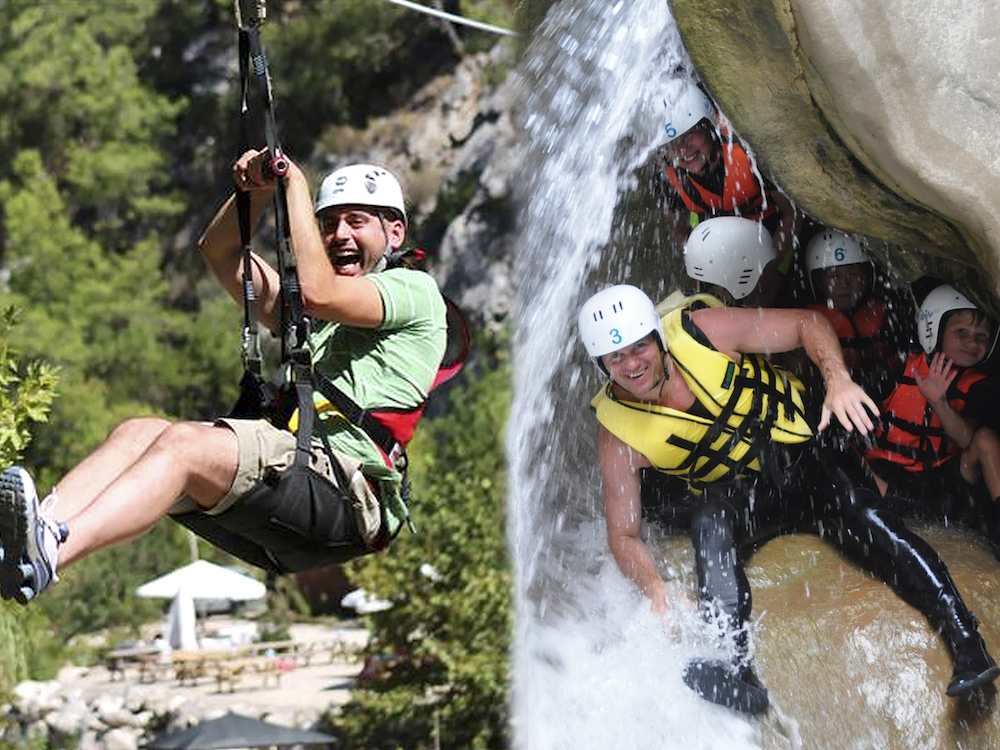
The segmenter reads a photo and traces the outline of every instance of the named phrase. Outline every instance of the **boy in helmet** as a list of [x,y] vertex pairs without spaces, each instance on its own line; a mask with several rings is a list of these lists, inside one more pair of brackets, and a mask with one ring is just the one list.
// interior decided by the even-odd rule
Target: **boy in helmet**
[[[151,416],[124,421],[94,452],[59,481],[40,504],[30,475],[14,466],[0,475],[0,596],[26,604],[56,580],[57,570],[96,550],[135,537],[168,513],[191,513],[219,519],[239,511],[249,495],[293,465],[297,439],[289,430],[263,419],[173,423]],[[354,165],[334,172],[323,181],[314,206],[304,172],[292,162],[285,178],[291,244],[300,279],[302,307],[314,324],[309,341],[313,367],[365,410],[389,409],[416,420],[446,348],[445,304],[431,276],[402,268],[384,271],[386,256],[403,245],[407,219],[399,182],[385,169],[375,165]],[[283,518],[284,508],[258,523],[284,523],[301,529],[304,540],[358,545],[361,523],[352,510],[382,503],[381,526],[367,528],[373,546],[400,524],[400,472],[365,431],[318,403],[310,460],[312,468],[339,490],[350,538],[326,541],[327,528],[311,528],[309,518]],[[200,239],[200,249],[212,271],[232,297],[242,305],[242,247],[234,193],[218,212]],[[233,178],[238,191],[250,191],[252,221],[255,225],[276,186],[262,175],[267,152],[249,151],[233,164]],[[280,276],[264,259],[252,255],[253,283],[260,321],[274,331],[278,325]],[[396,439],[404,443],[413,424],[403,426]]]
[[925,298],[917,314],[918,336],[923,351],[910,354],[891,394],[883,401],[883,418],[875,432],[875,443],[864,453],[887,504],[903,514],[946,520],[968,521],[978,526],[980,513],[986,519],[994,544],[1000,541],[995,517],[1000,488],[1000,442],[994,429],[997,423],[996,386],[978,367],[989,355],[996,341],[996,324],[951,285],[943,284],[933,289]]
[[811,450],[813,432],[804,415],[798,380],[774,366],[761,354],[803,347],[822,373],[827,389],[818,431],[826,429],[833,415],[848,431],[871,432],[876,405],[849,376],[834,332],[826,317],[805,310],[749,310],[683,304],[661,318],[649,298],[638,288],[621,284],[599,292],[583,304],[577,320],[581,339],[609,380],[591,402],[599,422],[598,456],[602,471],[609,546],[620,569],[651,600],[653,611],[663,614],[672,607],[653,555],[641,538],[642,503],[639,474],[645,467],[682,477],[700,496],[691,525],[701,606],[706,616],[722,615],[732,655],[717,661],[694,661],[685,669],[684,681],[706,699],[755,714],[768,707],[767,692],[757,683],[749,660],[746,625],[751,609],[751,592],[741,564],[755,545],[782,531],[819,531],[825,526],[840,529],[830,539],[879,571],[905,600],[918,607],[946,637],[954,655],[954,673],[946,693],[960,696],[1000,675],[943,562],[923,540],[911,533],[895,515],[877,508],[878,492],[857,461],[835,461],[828,451]]
[[664,98],[664,134],[660,182],[673,235],[678,246],[683,247],[692,227],[715,216],[740,216],[760,223],[774,240],[778,258],[763,270],[764,306],[771,306],[794,254],[794,239],[802,227],[802,217],[797,217],[789,200],[769,182],[761,177],[746,151],[704,92],[692,82],[680,81],[680,92],[670,100]]
[[[844,233],[828,228],[824,228],[808,242],[805,255],[805,268],[814,302],[805,306],[829,318],[838,336],[847,366],[853,377],[871,393],[885,394],[887,384],[895,380],[902,371],[906,351],[909,347],[911,327],[894,315],[891,305],[875,291],[875,265],[856,240]],[[811,383],[816,381],[816,372],[804,375]]]

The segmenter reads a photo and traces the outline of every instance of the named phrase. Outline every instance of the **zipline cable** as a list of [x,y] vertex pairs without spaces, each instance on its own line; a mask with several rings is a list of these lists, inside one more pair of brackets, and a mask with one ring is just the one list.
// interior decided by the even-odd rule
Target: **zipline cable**
[[408,0],[387,0],[400,6],[453,22],[459,24],[501,35],[513,37],[519,36],[517,32],[496,26],[479,22],[412,2]]

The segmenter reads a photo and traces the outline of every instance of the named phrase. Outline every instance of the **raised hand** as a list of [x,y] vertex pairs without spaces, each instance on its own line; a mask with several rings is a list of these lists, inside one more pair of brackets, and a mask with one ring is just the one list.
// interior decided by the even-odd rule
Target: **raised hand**
[[925,378],[920,375],[915,366],[911,368],[911,373],[921,394],[932,404],[936,404],[944,400],[951,384],[958,375],[958,369],[953,366],[953,361],[942,352],[937,352],[930,361],[928,374]]

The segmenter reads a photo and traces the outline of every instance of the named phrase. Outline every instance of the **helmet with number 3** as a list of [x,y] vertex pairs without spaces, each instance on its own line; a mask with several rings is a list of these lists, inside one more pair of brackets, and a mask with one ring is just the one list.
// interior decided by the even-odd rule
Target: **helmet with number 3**
[[664,103],[666,107],[664,129],[666,138],[661,145],[666,145],[684,134],[704,119],[713,117],[715,110],[710,100],[693,82],[683,82],[681,92],[672,105],[664,98]]
[[579,334],[589,355],[596,359],[634,343],[652,333],[656,334],[660,347],[665,351],[666,347],[660,319],[654,304],[643,291],[632,285],[616,285],[604,289],[591,297],[581,307],[578,317]]

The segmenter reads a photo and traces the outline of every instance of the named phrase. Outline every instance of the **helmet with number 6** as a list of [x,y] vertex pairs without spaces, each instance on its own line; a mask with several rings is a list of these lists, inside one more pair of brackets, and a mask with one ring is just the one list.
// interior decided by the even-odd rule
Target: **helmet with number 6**
[[819,270],[862,263],[867,263],[874,269],[874,264],[858,243],[846,234],[837,230],[827,229],[816,235],[809,241],[806,252],[806,269],[815,296],[815,285],[813,281],[813,272]]
[[[950,285],[944,284],[932,290],[926,297],[920,307],[917,314],[918,337],[921,345],[927,354],[931,354],[937,347],[942,319],[949,311],[970,309],[974,310],[978,309],[972,302]],[[987,353],[987,358],[992,351],[992,345]],[[994,335],[994,345],[996,339]]]
[[694,83],[684,81],[680,95],[671,106],[664,98],[666,107],[664,129],[666,137],[662,145],[668,144],[688,131],[704,119],[711,119],[715,113],[715,109],[709,99]]
[[654,304],[642,290],[630,285],[616,285],[604,289],[591,297],[581,307],[578,317],[578,330],[588,354],[599,361],[602,356],[633,344],[651,333],[655,333],[660,347],[665,351],[666,347],[660,319]]
[[737,300],[747,297],[754,289],[766,265],[778,256],[772,237],[762,225],[752,220],[739,217],[727,216],[711,218],[702,222],[692,230],[684,249],[685,266],[689,277],[699,282],[717,285],[725,289]]

